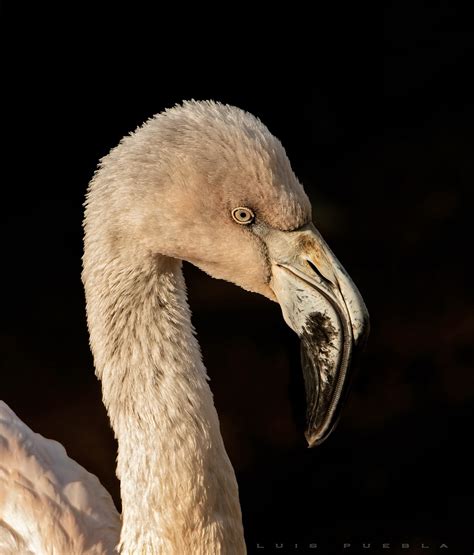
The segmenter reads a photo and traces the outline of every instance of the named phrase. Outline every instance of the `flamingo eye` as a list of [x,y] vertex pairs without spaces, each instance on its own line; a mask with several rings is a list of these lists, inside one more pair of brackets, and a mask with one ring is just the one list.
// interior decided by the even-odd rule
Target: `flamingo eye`
[[235,221],[240,224],[246,225],[250,224],[255,220],[255,216],[252,210],[248,208],[244,207],[238,207],[232,210],[232,216]]

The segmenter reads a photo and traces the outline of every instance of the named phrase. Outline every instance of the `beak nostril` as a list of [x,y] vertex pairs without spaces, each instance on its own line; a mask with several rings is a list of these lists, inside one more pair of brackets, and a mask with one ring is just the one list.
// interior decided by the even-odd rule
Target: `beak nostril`
[[318,269],[314,263],[310,260],[306,258],[306,261],[309,266],[316,274],[322,281],[328,285],[332,285],[331,281],[326,278]]

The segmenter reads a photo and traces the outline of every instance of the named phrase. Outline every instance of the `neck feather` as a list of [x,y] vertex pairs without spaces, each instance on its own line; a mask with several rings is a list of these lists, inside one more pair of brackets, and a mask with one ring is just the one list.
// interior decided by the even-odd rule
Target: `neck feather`
[[124,256],[123,252],[113,255],[100,247],[98,241],[88,241],[86,234],[83,277],[86,293],[89,333],[97,374],[102,381],[103,397],[119,446],[117,473],[120,480],[123,511],[123,524],[120,547],[123,553],[227,553],[237,554],[245,552],[236,478],[222,442],[218,420],[197,341],[193,333],[180,261],[162,256],[142,255]]

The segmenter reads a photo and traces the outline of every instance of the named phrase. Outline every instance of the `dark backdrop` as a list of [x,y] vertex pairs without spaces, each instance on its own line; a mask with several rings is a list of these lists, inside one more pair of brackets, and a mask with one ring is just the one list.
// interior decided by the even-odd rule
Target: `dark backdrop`
[[1,396],[33,430],[63,442],[70,456],[97,475],[119,504],[119,488],[114,473],[116,447],[101,400],[88,346],[81,281],[81,227],[83,195],[98,159],[146,118],[184,99],[215,99],[239,106],[259,116],[284,143],[293,166],[313,201],[314,221],[361,290],[372,317],[372,332],[354,389],[336,432],[320,449],[306,450],[302,432],[304,401],[297,341],[283,323],[278,306],[224,283],[214,281],[191,267],[185,267],[192,310],[222,425],[223,436],[238,477],[249,552],[274,552],[276,543],[286,542],[280,553],[306,552],[309,542],[317,542],[321,553],[361,552],[361,541],[372,543],[372,552],[382,552],[381,542],[391,543],[391,552],[419,553],[423,542],[434,551],[444,542],[452,553],[471,553],[472,483],[473,336],[472,253],[471,231],[474,115],[470,33],[465,18],[447,3],[411,3],[407,10],[386,4],[385,12],[336,7],[311,13],[274,11],[260,19],[240,6],[203,15],[199,8],[173,13],[111,7],[109,11],[18,6],[16,13],[4,12],[2,242]]

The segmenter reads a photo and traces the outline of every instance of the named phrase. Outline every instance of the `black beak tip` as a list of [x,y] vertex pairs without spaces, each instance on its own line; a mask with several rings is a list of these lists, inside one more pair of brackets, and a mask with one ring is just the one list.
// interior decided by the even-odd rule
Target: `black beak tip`
[[305,437],[308,444],[308,449],[312,449],[319,446],[326,441],[327,438],[329,437],[330,433],[327,433],[320,437],[319,437],[313,433],[306,431],[305,433]]
[[304,434],[309,448],[319,447],[322,444],[329,438],[336,427],[340,419],[341,412],[340,405],[339,405],[337,413],[334,416],[330,424],[323,427],[323,431],[321,431],[321,427],[317,428],[313,427],[313,429],[307,429]]

